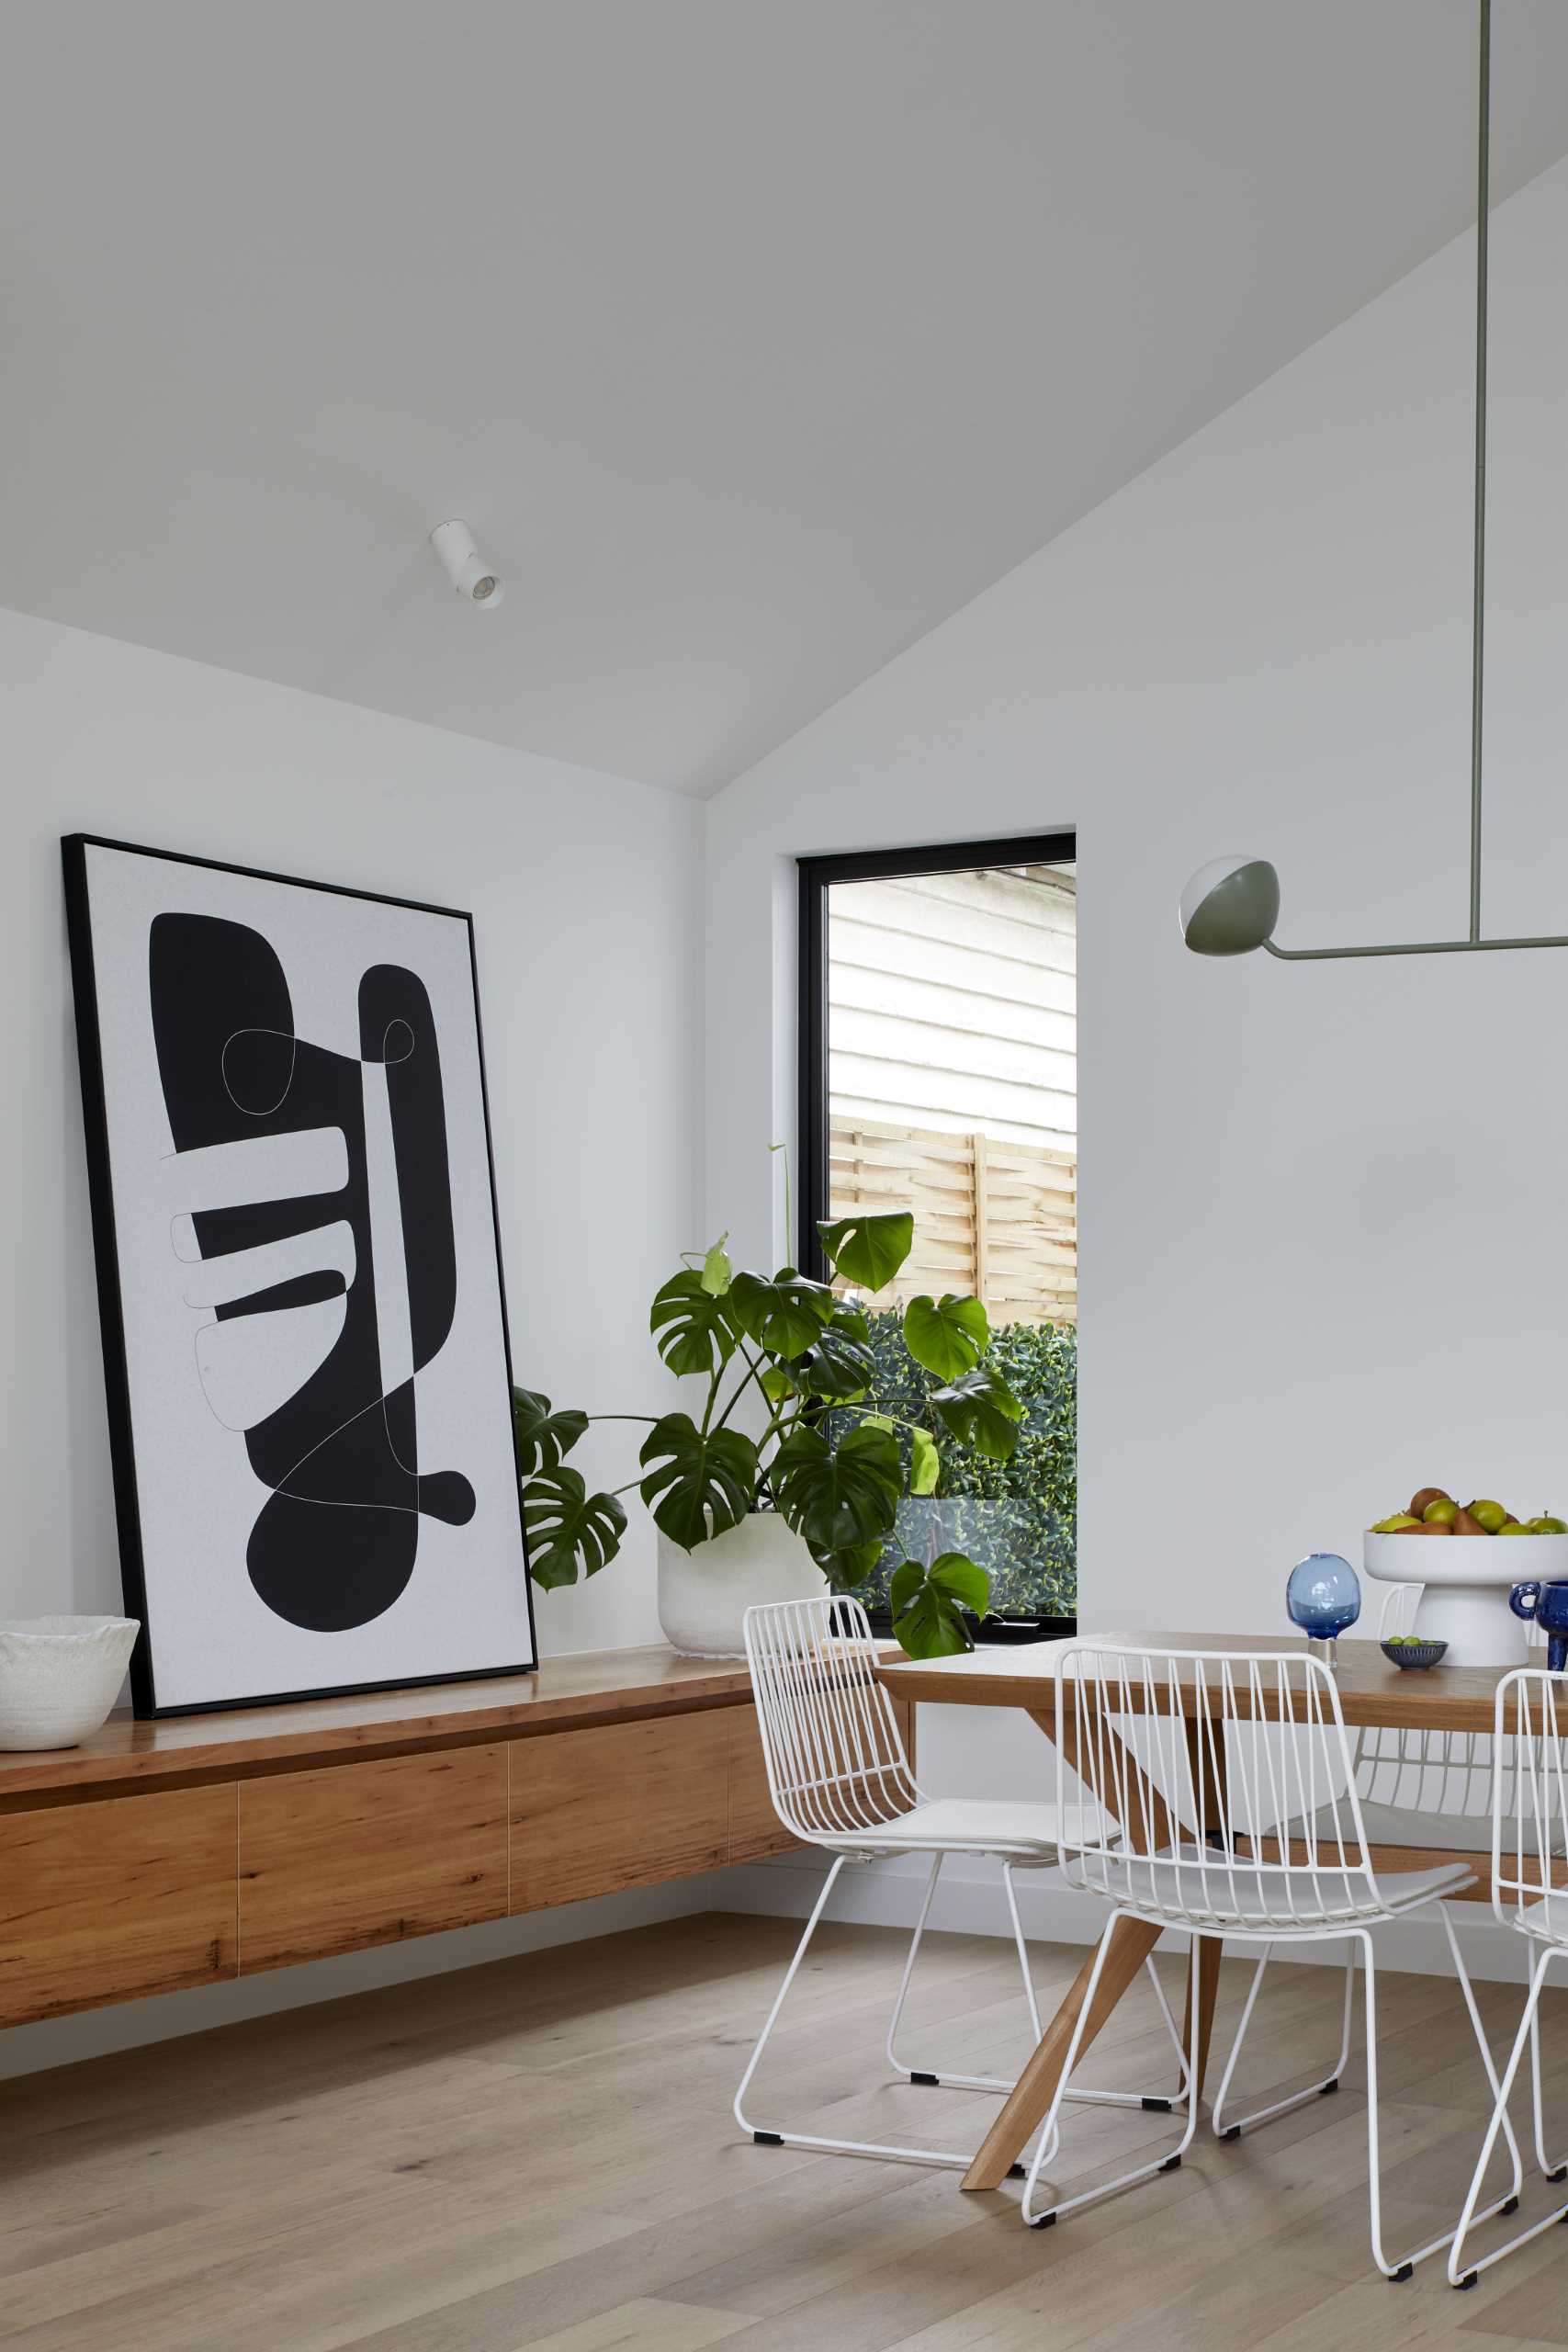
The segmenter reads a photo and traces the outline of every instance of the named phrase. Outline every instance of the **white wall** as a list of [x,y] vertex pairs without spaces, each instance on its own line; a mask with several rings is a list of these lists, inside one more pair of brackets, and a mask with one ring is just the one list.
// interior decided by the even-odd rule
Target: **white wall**
[[[1517,1497],[1518,1510],[1568,1501],[1568,1077],[1558,1044],[1568,1005],[1568,953],[1303,967],[1204,963],[1179,945],[1176,899],[1190,869],[1235,848],[1273,857],[1283,877],[1282,944],[1458,935],[1466,916],[1471,243],[1446,251],[891,665],[716,800],[708,831],[708,1226],[730,1225],[747,1254],[780,1248],[765,1144],[793,1130],[793,857],[801,853],[1077,826],[1080,893],[1082,1612],[1088,1624],[1278,1629],[1288,1566],[1314,1544],[1357,1552],[1359,1530],[1425,1480]],[[1568,367],[1568,165],[1500,209],[1494,230],[1490,770],[1485,919],[1493,931],[1567,930],[1568,458],[1560,409]]]
[[[1208,856],[1239,849],[1272,857],[1283,876],[1282,944],[1461,935],[1467,914],[1472,239],[1416,272],[892,664],[715,800],[708,827],[708,1227],[730,1226],[744,1256],[784,1249],[765,1144],[794,1130],[794,869],[797,854],[1077,827],[1080,896],[1081,1615],[1086,1626],[1281,1631],[1286,1571],[1310,1547],[1359,1552],[1360,1529],[1427,1481],[1568,1508],[1568,953],[1304,966],[1203,963],[1180,947],[1175,910],[1185,876]],[[1568,166],[1559,166],[1500,209],[1494,220],[1486,926],[1495,933],[1568,930],[1568,456],[1560,403],[1568,371]],[[1037,1752],[997,1733],[965,1741],[927,1710],[925,1764],[944,1787],[1013,1779]]]
[[[658,1409],[665,1386],[647,1333],[647,1300],[697,1234],[700,808],[678,795],[508,751],[11,614],[0,614],[0,732],[6,777],[0,809],[0,978],[7,1017],[8,1114],[0,1125],[0,1191],[8,1233],[0,1259],[0,1466],[8,1504],[0,1566],[0,1614],[118,1608],[119,1599],[73,1026],[65,956],[59,835],[78,829],[472,910],[475,923],[515,1374],[525,1384],[604,1411]],[[650,1528],[636,1510],[626,1555],[591,1585],[536,1598],[542,1649],[552,1652],[657,1640]],[[577,1454],[589,1476],[621,1483],[635,1468],[635,1452],[615,1433],[591,1435]]]

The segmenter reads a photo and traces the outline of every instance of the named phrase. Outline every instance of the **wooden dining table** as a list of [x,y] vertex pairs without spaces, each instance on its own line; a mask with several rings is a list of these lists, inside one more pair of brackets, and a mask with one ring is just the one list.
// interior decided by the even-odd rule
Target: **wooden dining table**
[[[1280,1655],[1305,1651],[1302,1640],[1195,1634],[1101,1632],[1081,1639],[995,1647],[925,1661],[884,1660],[876,1671],[896,1696],[914,1702],[1022,1710],[1055,1747],[1057,1732],[1056,1678],[1063,1657],[1088,1645],[1169,1653]],[[1505,1668],[1401,1669],[1387,1660],[1375,1642],[1340,1641],[1335,1677],[1345,1724],[1430,1732],[1492,1733],[1497,1688]],[[1050,2105],[1089,1987],[1094,1959],[1092,1951],[1052,2018],[962,2181],[966,2189],[994,2189],[1020,2159]],[[1122,1917],[1113,1930],[1081,2046],[1087,2050],[1136,1980],[1163,1928]],[[1373,1871],[1418,1871],[1467,1860],[1475,1877],[1453,1900],[1491,1901],[1491,1851],[1368,1844]],[[1188,1997],[1198,2026],[1194,2097],[1201,2091],[1218,1988],[1222,1938],[1205,1935],[1194,1939]],[[1152,1841],[1141,1826],[1129,1825],[1129,1837],[1142,1851],[1172,1829],[1160,1795],[1145,1783],[1145,1822],[1154,1826]],[[1197,1685],[1188,1677],[1178,1682],[1191,1738]],[[1053,1787],[1055,1769],[1043,1756]]]

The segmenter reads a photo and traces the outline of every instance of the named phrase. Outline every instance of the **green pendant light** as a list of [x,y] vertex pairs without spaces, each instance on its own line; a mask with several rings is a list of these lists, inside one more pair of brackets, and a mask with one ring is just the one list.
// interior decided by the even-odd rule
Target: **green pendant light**
[[1464,939],[1332,948],[1284,948],[1272,936],[1280,908],[1280,880],[1267,860],[1233,855],[1213,860],[1191,877],[1181,897],[1180,920],[1185,944],[1199,955],[1230,956],[1263,948],[1280,960],[1306,961],[1568,946],[1568,936],[1484,938],[1481,936],[1481,878],[1488,243],[1491,0],[1479,0],[1478,224],[1476,322],[1470,891],[1469,931]]

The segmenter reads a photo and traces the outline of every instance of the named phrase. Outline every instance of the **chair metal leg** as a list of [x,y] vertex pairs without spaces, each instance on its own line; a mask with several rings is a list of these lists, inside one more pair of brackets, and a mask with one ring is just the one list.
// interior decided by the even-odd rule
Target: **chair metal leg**
[[[1359,1932],[1365,1972],[1370,2211],[1371,2249],[1378,2267],[1394,2283],[1410,2278],[1416,2264],[1453,2245],[1463,2222],[1393,2261],[1387,2257],[1382,2245],[1377,2054],[1375,1968],[1372,1934],[1363,1929]],[[1500,2088],[1457,1937],[1446,1909],[1440,1902],[1434,1905],[1444,1923],[1455,1972],[1495,2101],[1500,2097]],[[1516,2209],[1523,2171],[1517,2142],[1505,2110],[1499,2115],[1495,2106],[1494,2121],[1504,2132],[1510,2155],[1512,2177],[1510,2189],[1482,2211],[1483,2218]],[[1496,2136],[1495,2129],[1489,2134],[1488,2154]],[[1472,2194],[1478,2192],[1479,2177],[1472,2183]]]
[[[1037,2211],[1033,2207],[1033,2194],[1043,2164],[1048,2160],[1058,2137],[1061,2108],[1068,2096],[1071,2075],[1079,2056],[1114,1928],[1124,1915],[1113,1912],[1097,1949],[1095,1962],[1073,2030],[1064,2064],[1027,2175],[1021,2205],[1022,2217],[1032,2228],[1050,2226],[1067,2213],[1161,2173],[1178,2168],[1195,2134],[1198,2100],[1188,2098],[1183,2132],[1175,2150],[1111,2180]],[[1190,1973],[1191,1997],[1189,2042],[1185,2061],[1185,2081],[1190,2084],[1195,2078],[1200,2031],[1200,1973],[1195,1965]]]
[[1535,2154],[1539,2169],[1549,2181],[1557,2182],[1568,2177],[1568,2156],[1555,2160],[1549,2157],[1545,2148],[1542,2081],[1540,2040],[1540,2013],[1538,2005],[1529,2011],[1532,2089],[1532,2114]]
[[1257,1966],[1211,2114],[1213,2132],[1221,2141],[1235,2141],[1244,2132],[1321,2097],[1336,2093],[1348,2061],[1355,1973],[1355,1953],[1353,1943],[1346,1962],[1340,2050],[1331,2074],[1297,2092],[1228,2122],[1224,2115],[1225,2102],[1273,1947],[1266,1944]]
[[[1010,2094],[1015,2086],[1016,2078],[915,2068],[899,2055],[895,2041],[945,1853],[938,1851],[933,1858],[888,2030],[886,2052],[891,2068],[912,2082],[929,2086]],[[1186,2051],[1152,1959],[1146,1970],[1181,2072],[1176,2095],[1080,2090],[1068,2095],[1077,2103],[1167,2110],[1180,2103],[1189,2078]],[[1005,1894],[1031,2023],[1032,2046],[1040,2042],[1043,2028],[1019,1906],[1012,1862],[1005,1860],[1002,1867]]]
[[847,1858],[841,1854],[835,1859],[742,2076],[733,2102],[734,2115],[742,2131],[761,2144],[792,2146],[964,2171],[972,2160],[970,2155],[801,2133],[759,2126],[746,2114],[744,2103],[748,2089]]
[[1477,2210],[1482,2183],[1500,2131],[1508,2131],[1507,2104],[1528,2045],[1535,2057],[1537,2153],[1539,2156],[1541,2138],[1539,2082],[1538,2007],[1547,1969],[1557,1951],[1549,1945],[1541,1950],[1531,1973],[1524,2011],[1500,2086],[1494,2081],[1494,2109],[1450,2251],[1448,2276],[1451,2286],[1464,2290],[1475,2284],[1482,2272],[1568,2217],[1568,2204],[1562,2205],[1507,2242],[1473,2260],[1466,2252],[1466,2239],[1474,2222],[1491,2212],[1512,2210],[1517,2199]]

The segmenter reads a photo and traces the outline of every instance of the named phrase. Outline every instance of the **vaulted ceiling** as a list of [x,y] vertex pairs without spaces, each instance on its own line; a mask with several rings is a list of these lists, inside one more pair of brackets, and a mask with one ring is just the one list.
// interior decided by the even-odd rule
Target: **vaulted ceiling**
[[[582,0],[53,2],[9,16],[0,108],[0,603],[326,695],[698,793],[723,783],[1464,227],[1472,209],[1475,25],[1472,0]],[[1560,0],[1496,0],[1495,193],[1499,198],[1568,149],[1568,7]],[[494,614],[461,607],[434,567],[426,534],[445,515],[466,516],[509,585]]]

